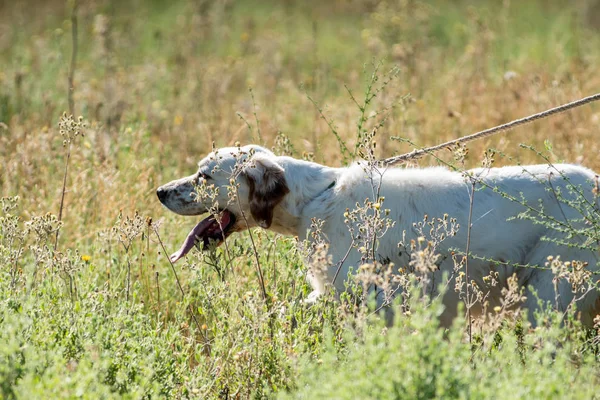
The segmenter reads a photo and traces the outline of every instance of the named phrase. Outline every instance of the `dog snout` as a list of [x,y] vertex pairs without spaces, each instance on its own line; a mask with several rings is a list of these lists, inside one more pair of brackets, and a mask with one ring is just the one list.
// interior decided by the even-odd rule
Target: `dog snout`
[[162,203],[164,203],[167,197],[168,193],[168,191],[163,187],[159,187],[156,192],[157,194],[157,196],[161,202]]

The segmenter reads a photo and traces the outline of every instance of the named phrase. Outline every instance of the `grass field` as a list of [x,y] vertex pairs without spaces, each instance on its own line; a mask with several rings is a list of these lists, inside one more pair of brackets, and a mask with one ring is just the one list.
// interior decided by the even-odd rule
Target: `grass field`
[[[73,1],[0,1],[0,192],[3,198],[0,219],[0,398],[403,398],[597,398],[600,392],[599,331],[588,330],[550,310],[539,318],[543,323],[535,330],[514,318],[480,331],[469,342],[463,318],[445,332],[436,326],[439,303],[424,304],[415,297],[412,312],[388,328],[360,305],[355,309],[327,298],[310,308],[300,301],[311,291],[304,278],[305,266],[293,239],[253,230],[258,249],[255,255],[247,232],[233,237],[229,249],[202,254],[195,251],[173,269],[165,255],[175,250],[196,221],[171,214],[159,204],[154,191],[161,184],[193,172],[199,159],[215,146],[252,142],[337,167],[354,158],[357,140],[378,125],[376,155],[383,158],[422,146],[436,144],[598,92],[600,85],[600,1],[419,1],[413,0],[251,1],[209,0],[80,2],[76,10],[77,44],[72,95],[75,120],[69,119],[68,77],[71,66]],[[444,162],[463,167],[481,166],[485,150],[495,149],[495,165],[565,161],[600,170],[600,105],[594,104],[468,145],[468,151],[446,151],[418,162],[422,166]],[[263,299],[255,270],[262,266],[268,298]],[[378,94],[365,103],[370,85]]]

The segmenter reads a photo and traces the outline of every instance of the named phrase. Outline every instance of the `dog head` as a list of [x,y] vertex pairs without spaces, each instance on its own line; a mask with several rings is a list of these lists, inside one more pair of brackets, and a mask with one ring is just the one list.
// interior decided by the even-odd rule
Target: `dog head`
[[267,229],[272,225],[274,209],[289,191],[285,177],[284,170],[276,161],[275,156],[272,152],[259,146],[250,146],[224,148],[212,152],[199,163],[198,171],[193,175],[167,183],[157,189],[157,197],[169,210],[181,215],[200,215],[208,212],[212,214],[198,223],[189,234],[179,251],[171,256],[171,261],[176,261],[186,255],[197,242],[203,242],[205,246],[213,241],[219,244],[232,233],[255,226]]

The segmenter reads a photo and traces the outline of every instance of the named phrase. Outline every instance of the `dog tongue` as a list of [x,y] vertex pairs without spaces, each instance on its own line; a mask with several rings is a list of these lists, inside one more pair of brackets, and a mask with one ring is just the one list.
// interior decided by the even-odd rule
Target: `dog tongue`
[[[194,246],[196,242],[198,237],[204,237],[203,233],[211,228],[212,225],[216,225],[217,229],[219,229],[219,224],[214,217],[211,215],[198,223],[190,232],[184,241],[184,242],[178,251],[174,253],[170,256],[170,260],[174,263],[185,256]],[[229,223],[230,219],[228,211],[221,214],[221,226],[225,227]]]

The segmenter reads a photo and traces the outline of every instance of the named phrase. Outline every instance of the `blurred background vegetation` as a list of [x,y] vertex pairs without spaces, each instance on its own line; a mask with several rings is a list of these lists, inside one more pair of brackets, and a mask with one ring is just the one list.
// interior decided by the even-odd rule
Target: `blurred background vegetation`
[[[310,99],[320,105],[343,139],[353,142],[360,113],[345,87],[349,88],[360,102],[374,65],[382,61],[381,72],[399,66],[399,75],[367,108],[367,114],[392,107],[387,123],[378,133],[380,156],[411,149],[388,141],[390,135],[405,137],[420,145],[433,144],[532,113],[595,92],[600,85],[597,69],[600,55],[600,2],[593,0],[565,1],[381,1],[373,0],[299,1],[95,1],[80,2],[79,11],[78,53],[74,89],[75,113],[91,121],[91,128],[73,162],[86,157],[86,167],[73,169],[83,177],[104,176],[90,194],[75,186],[70,194],[80,202],[115,193],[132,193],[129,179],[113,180],[115,171],[133,168],[140,180],[133,196],[113,200],[119,206],[153,207],[147,197],[160,182],[193,170],[195,163],[215,142],[217,146],[260,141],[272,147],[279,132],[287,136],[297,154],[313,153],[317,161],[341,162],[334,135]],[[1,186],[3,194],[35,193],[34,210],[56,210],[62,170],[61,139],[55,132],[59,115],[67,109],[67,78],[71,50],[70,1],[4,1],[0,3],[0,128]],[[536,145],[549,138],[560,158],[597,168],[598,143],[595,139],[600,123],[597,108],[589,107],[471,146],[475,165],[482,149],[491,146],[516,157],[521,140]],[[102,209],[101,205],[90,203],[88,209]]]
[[[297,153],[312,152],[318,161],[341,162],[335,139],[310,98],[317,102],[345,140],[354,141],[359,113],[345,86],[360,100],[374,64],[383,60],[382,72],[398,65],[399,77],[369,105],[367,113],[394,107],[378,138],[381,157],[407,149],[386,139],[391,135],[406,137],[419,145],[432,144],[532,113],[597,91],[600,79],[597,72],[600,50],[600,2],[592,0],[565,1],[351,1],[130,1],[87,1],[79,4],[79,47],[74,86],[75,114],[84,116],[93,126],[81,148],[82,157],[96,156],[86,170],[111,174],[106,168],[142,168],[133,152],[155,158],[143,172],[143,194],[167,178],[192,170],[196,161],[212,146],[258,141],[254,115],[259,119],[260,140],[272,147],[279,132],[287,135]],[[0,111],[3,166],[0,184],[5,194],[49,189],[60,185],[40,171],[61,169],[61,157],[46,157],[60,148],[61,138],[54,132],[59,116],[67,107],[67,77],[71,49],[70,2],[53,1],[5,1],[0,4]],[[594,139],[600,124],[597,109],[590,108],[544,121],[472,147],[474,152],[491,145],[515,157],[522,138],[535,145],[548,138],[561,158],[595,167],[599,145]],[[56,209],[56,204],[41,204],[40,197],[51,201],[56,195],[43,192],[36,202],[45,210]],[[89,198],[92,193],[79,193],[81,198]]]
[[[240,249],[239,274],[231,283],[235,293],[209,273],[182,272],[185,286],[201,300],[217,297],[214,316],[201,317],[215,337],[228,317],[244,340],[215,343],[207,371],[198,370],[192,383],[182,380],[201,360],[207,349],[181,350],[191,337],[211,335],[195,333],[179,301],[180,294],[156,239],[147,242],[149,230],[132,251],[102,241],[102,233],[122,223],[121,213],[162,221],[161,233],[167,249],[175,249],[195,221],[181,219],[161,207],[154,194],[158,185],[194,171],[196,162],[215,145],[258,142],[276,150],[338,166],[343,159],[331,126],[351,148],[357,140],[364,98],[374,71],[378,70],[376,86],[391,80],[364,109],[366,130],[388,117],[376,135],[380,158],[412,149],[408,145],[389,140],[396,135],[422,146],[436,144],[597,92],[600,87],[600,0],[467,1],[417,0],[248,1],[218,0],[129,1],[91,0],[78,3],[78,51],[73,92],[76,117],[82,115],[88,124],[84,137],[75,139],[71,154],[59,248],[75,258],[85,255],[85,266],[77,270],[81,293],[110,285],[107,297],[74,313],[70,302],[52,299],[27,300],[33,309],[47,303],[44,325],[55,327],[72,324],[82,331],[67,332],[53,343],[29,344],[35,349],[56,349],[63,364],[45,360],[38,365],[61,365],[56,376],[73,375],[72,356],[104,378],[109,393],[130,393],[132,381],[145,393],[222,395],[248,379],[246,364],[253,355],[259,372],[271,378],[250,388],[247,393],[293,386],[294,369],[287,360],[293,352],[318,353],[309,317],[303,336],[296,332],[275,353],[244,352],[244,341],[252,341],[259,331],[274,342],[260,308],[248,306],[257,328],[244,331],[239,318],[219,316],[234,305],[247,304],[246,293],[257,290],[248,256]],[[3,196],[21,196],[16,212],[22,222],[47,213],[59,214],[66,153],[57,124],[62,113],[68,110],[67,79],[72,48],[71,17],[74,1],[0,0],[0,189]],[[521,142],[544,149],[550,159],[579,163],[600,171],[600,107],[593,104],[471,145],[464,166],[479,166],[485,149],[496,148],[496,164],[543,162],[535,153],[519,148]],[[89,314],[100,308],[129,328],[132,338],[148,337],[148,330],[165,323],[166,330],[155,338],[165,369],[161,388],[152,393],[139,379],[143,371],[135,370],[118,379],[124,360],[97,368],[98,349],[82,346],[87,333],[100,331],[101,322],[84,329]],[[131,261],[139,262],[140,269],[132,275],[135,304],[150,315],[162,312],[155,322],[117,312],[123,299],[124,268]],[[277,262],[300,282],[302,268],[290,242],[283,242]],[[20,320],[7,334],[14,346],[2,349],[11,356],[28,325]],[[13,274],[3,282],[4,298],[14,302],[2,312],[17,310]],[[0,386],[10,388],[27,373],[8,367]],[[270,288],[285,301],[302,297],[302,293],[280,285]],[[26,289],[32,260],[25,255],[21,264],[15,261]],[[258,242],[267,263],[274,245],[268,235]],[[146,354],[147,348],[128,347],[117,354]],[[162,348],[166,334],[175,346]],[[207,383],[197,376],[220,376]],[[451,152],[439,154],[444,159],[453,160]],[[290,333],[291,319],[281,322]],[[28,386],[51,384],[33,380]],[[64,316],[52,325],[53,314]],[[33,363],[31,378],[40,369]],[[41,324],[39,337],[48,336]],[[437,162],[429,157],[421,165]]]

